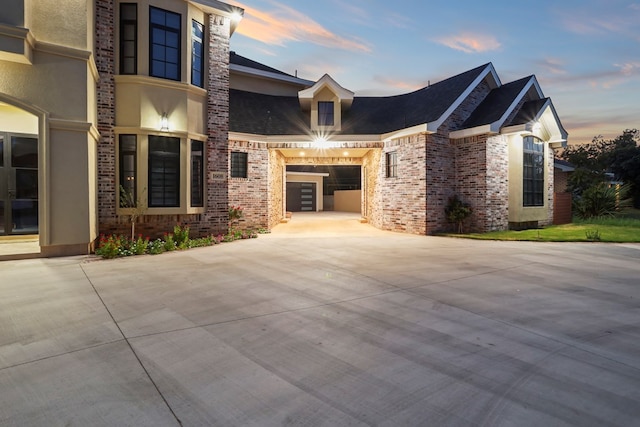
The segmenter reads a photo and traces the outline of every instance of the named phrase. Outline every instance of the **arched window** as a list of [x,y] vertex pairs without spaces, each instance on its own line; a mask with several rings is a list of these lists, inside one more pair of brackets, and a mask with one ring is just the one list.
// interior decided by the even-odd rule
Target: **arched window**
[[523,140],[523,206],[527,207],[544,206],[544,179],[545,163],[544,158],[545,145],[543,141],[533,136],[526,136]]

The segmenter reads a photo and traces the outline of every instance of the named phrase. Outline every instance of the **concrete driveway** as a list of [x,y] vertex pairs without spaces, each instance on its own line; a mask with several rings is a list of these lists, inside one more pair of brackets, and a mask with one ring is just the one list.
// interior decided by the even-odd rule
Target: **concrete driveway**
[[640,414],[640,245],[485,242],[385,233],[363,224],[341,234],[286,234],[285,225],[259,238],[169,254],[106,261],[83,257],[0,262],[0,426],[209,426],[321,426],[639,426]]

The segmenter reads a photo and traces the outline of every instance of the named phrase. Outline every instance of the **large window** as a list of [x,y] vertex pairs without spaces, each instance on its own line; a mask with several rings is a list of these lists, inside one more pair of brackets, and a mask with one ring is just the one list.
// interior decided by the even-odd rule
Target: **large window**
[[137,146],[136,135],[120,135],[119,140],[119,167],[120,197],[120,207],[133,207],[137,202],[136,180],[137,176],[136,158]]
[[180,45],[181,23],[181,15],[153,7],[150,7],[150,76],[176,80],[180,80]]
[[119,47],[120,55],[120,74],[137,74],[137,4],[133,3],[120,3],[120,43]]
[[319,101],[318,104],[318,126],[334,126],[334,102]]
[[192,23],[192,65],[191,82],[192,84],[200,87],[204,87],[204,47],[203,43],[204,37],[203,25],[194,20]]
[[231,152],[231,177],[236,178],[247,178],[248,154],[245,152]]
[[204,206],[204,142],[192,140],[191,143],[191,207],[200,207]]
[[150,135],[148,141],[149,148],[148,169],[148,181],[149,187],[148,196],[148,207],[178,207],[180,203],[180,138],[156,136]]
[[523,206],[527,207],[544,205],[544,171],[545,167],[544,156],[544,143],[540,140],[531,136],[524,137],[523,158]]
[[390,177],[397,177],[397,166],[398,168],[397,159],[397,153],[395,152],[389,152],[385,154],[386,165],[385,176],[389,178]]

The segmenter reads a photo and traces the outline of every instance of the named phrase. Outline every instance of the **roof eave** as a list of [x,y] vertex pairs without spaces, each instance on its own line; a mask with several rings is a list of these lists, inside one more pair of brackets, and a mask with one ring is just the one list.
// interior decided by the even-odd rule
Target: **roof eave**
[[232,5],[216,0],[188,0],[189,3],[208,13],[212,13],[222,15],[230,20],[230,36],[234,33],[239,22],[236,18],[237,16],[244,17],[244,9],[240,7]]
[[315,83],[312,81],[298,78],[293,76],[266,71],[253,68],[236,64],[230,64],[229,67],[230,71],[236,72],[242,74],[274,80],[278,80],[284,82],[298,84],[302,86],[311,86]]

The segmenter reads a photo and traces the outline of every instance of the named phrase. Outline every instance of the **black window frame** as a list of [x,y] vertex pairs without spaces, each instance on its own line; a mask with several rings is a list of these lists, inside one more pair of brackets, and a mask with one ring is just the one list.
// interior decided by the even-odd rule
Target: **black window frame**
[[[149,75],[153,77],[163,78],[168,80],[181,81],[181,40],[182,16],[177,13],[156,7],[150,6],[149,11]],[[176,56],[176,62],[167,61],[167,54],[169,49],[174,49],[177,51]],[[167,44],[167,34],[173,34],[178,38],[175,46]],[[164,16],[164,24],[154,22],[153,13],[162,13]],[[175,65],[176,69],[176,73],[175,77],[171,77],[167,71],[167,64]],[[167,25],[167,17],[177,18],[178,28]],[[156,58],[155,54],[157,48],[158,55],[161,51],[164,59]],[[153,30],[161,31],[164,38],[164,43],[160,39],[160,34]],[[160,64],[164,64],[162,73],[158,68]],[[156,41],[156,33],[159,37]]]
[[[137,140],[137,135],[133,134],[121,134],[119,137],[118,155],[119,153],[119,195],[119,208],[135,207],[137,203],[137,176],[138,172],[137,163],[137,149],[138,145]],[[123,188],[126,191],[130,191],[132,199],[130,202],[134,203],[134,206],[123,206],[124,201],[121,192]],[[131,158],[132,169],[125,168],[127,158]],[[133,143],[133,147],[126,148],[124,145],[127,143]]]
[[204,173],[205,165],[204,142],[196,140],[191,140],[190,163],[191,161],[191,188],[190,203],[191,207],[204,207]]
[[[204,88],[204,38],[205,36],[204,25],[195,20],[192,20],[191,33],[191,84],[199,87]],[[196,32],[196,27],[198,27],[201,32],[200,40]],[[198,64],[197,59],[199,59],[199,67]]]
[[396,178],[397,176],[398,165],[397,156],[397,152],[395,151],[385,153],[385,178]]
[[[138,18],[137,3],[121,3],[119,12],[120,14],[119,50],[120,74],[127,75],[133,75],[137,74],[138,44],[138,39],[137,35],[138,27]],[[133,19],[127,19],[124,17],[128,14],[124,12],[126,8],[132,8],[135,16]],[[126,54],[127,50],[125,46],[129,43],[133,45],[133,52],[132,56]],[[127,59],[131,59],[133,64],[133,69],[126,68],[127,63]],[[132,39],[127,37],[127,32],[131,30]]]
[[545,153],[545,145],[543,141],[533,136],[524,136],[523,141],[523,207],[540,207],[544,206]]
[[246,152],[232,151],[230,158],[230,176],[233,178],[248,178],[248,153]]
[[158,208],[180,207],[180,192],[181,188],[180,175],[180,167],[181,163],[180,152],[180,138],[154,135],[149,135],[148,140],[148,206]]
[[334,101],[318,101],[318,126],[335,126]]

